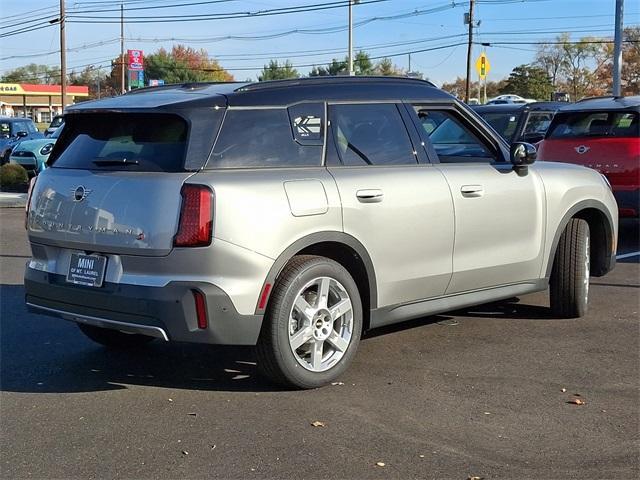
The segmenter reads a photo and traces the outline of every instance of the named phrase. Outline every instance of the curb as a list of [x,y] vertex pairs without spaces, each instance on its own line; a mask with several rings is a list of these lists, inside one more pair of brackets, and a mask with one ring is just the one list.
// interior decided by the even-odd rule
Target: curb
[[24,208],[26,205],[27,193],[14,193],[0,192],[0,208]]

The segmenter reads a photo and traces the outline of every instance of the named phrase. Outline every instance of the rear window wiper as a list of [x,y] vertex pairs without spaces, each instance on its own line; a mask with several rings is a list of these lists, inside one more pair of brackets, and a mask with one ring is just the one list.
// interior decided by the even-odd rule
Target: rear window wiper
[[123,165],[121,166],[135,165],[139,165],[139,161],[125,158],[119,159],[115,159],[97,158],[91,162],[99,166],[116,166]]

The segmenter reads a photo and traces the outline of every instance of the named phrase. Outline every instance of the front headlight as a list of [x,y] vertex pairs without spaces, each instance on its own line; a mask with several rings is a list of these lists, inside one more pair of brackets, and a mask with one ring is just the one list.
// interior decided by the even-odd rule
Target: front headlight
[[54,144],[52,143],[48,143],[40,149],[40,154],[43,155],[49,155],[51,152]]

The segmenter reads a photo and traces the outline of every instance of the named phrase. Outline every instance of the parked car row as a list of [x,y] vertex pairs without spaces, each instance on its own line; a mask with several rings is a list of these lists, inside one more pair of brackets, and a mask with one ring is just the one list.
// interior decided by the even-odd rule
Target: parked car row
[[587,99],[571,104],[560,102],[541,102],[522,105],[509,104],[497,105],[477,105],[471,107],[509,143],[523,141],[536,144],[538,148],[538,160],[573,163],[595,169],[604,175],[610,183],[618,204],[620,216],[638,218],[640,210],[640,96],[622,98],[608,97]]

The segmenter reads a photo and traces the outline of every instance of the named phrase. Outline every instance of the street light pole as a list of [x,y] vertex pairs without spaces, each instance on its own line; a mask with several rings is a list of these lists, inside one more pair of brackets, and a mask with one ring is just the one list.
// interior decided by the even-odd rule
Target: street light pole
[[65,0],[60,0],[60,22],[59,20],[60,28],[60,58],[61,68],[60,73],[61,95],[61,113],[64,113],[64,109],[66,102],[66,88],[67,84],[66,73],[66,45],[65,22]]
[[623,20],[623,8],[624,0],[616,0],[615,25],[614,50],[613,79],[613,87],[612,92],[614,96],[622,96],[621,86],[622,52]]

